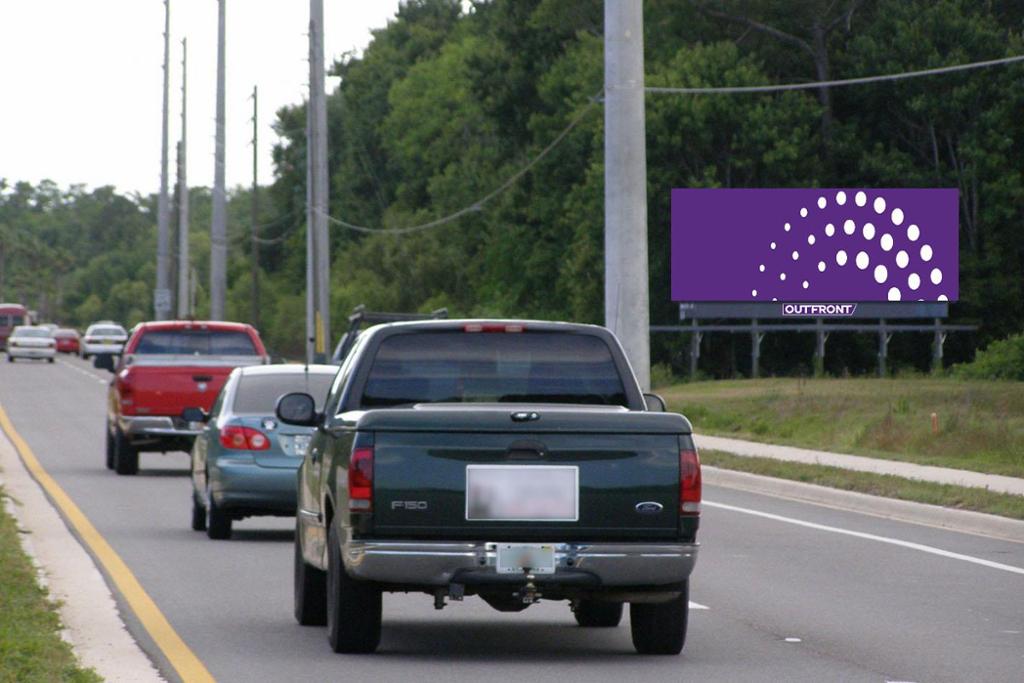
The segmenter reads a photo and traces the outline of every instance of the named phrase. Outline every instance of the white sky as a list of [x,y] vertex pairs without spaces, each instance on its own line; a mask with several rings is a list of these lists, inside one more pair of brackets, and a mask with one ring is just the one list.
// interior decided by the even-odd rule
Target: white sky
[[[159,188],[164,10],[162,0],[0,0],[0,178],[36,183],[47,177],[63,188],[78,182],[91,188],[114,184],[121,192],[157,192]],[[280,107],[301,102],[307,94],[309,3],[305,0],[226,0],[226,174],[228,187],[251,184],[252,87],[259,86],[259,182],[264,185],[272,180],[271,150],[278,138],[270,128]],[[217,0],[171,0],[169,183],[173,191],[176,146],[180,131],[181,37],[188,37],[188,184],[212,186],[216,87]],[[326,68],[345,52],[364,49],[371,39],[370,29],[384,27],[397,10],[399,0],[324,0]],[[328,91],[338,82],[329,78]]]

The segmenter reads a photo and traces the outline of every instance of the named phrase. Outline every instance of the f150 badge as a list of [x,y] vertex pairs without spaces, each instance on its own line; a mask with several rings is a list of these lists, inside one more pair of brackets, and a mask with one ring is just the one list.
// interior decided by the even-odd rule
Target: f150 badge
[[635,510],[640,514],[650,515],[651,514],[656,514],[662,511],[663,505],[657,502],[651,501],[637,503],[635,506]]
[[413,511],[424,511],[428,509],[428,501],[405,501],[397,500],[391,502],[391,510],[397,510],[401,509]]

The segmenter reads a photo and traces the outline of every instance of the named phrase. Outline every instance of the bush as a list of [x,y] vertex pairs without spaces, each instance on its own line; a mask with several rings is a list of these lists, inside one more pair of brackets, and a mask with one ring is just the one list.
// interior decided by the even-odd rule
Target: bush
[[982,351],[978,352],[973,362],[956,366],[954,372],[955,376],[962,379],[998,379],[1024,381],[1024,332],[992,343]]

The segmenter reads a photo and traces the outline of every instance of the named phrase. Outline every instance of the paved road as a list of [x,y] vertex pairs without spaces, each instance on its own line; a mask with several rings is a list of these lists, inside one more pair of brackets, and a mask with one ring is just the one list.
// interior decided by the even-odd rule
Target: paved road
[[[913,525],[721,488],[706,488],[701,557],[692,583],[691,599],[708,608],[692,610],[688,643],[681,657],[641,657],[633,653],[626,623],[613,631],[576,628],[566,604],[542,604],[519,614],[498,614],[475,598],[436,613],[427,595],[386,595],[385,628],[379,655],[340,657],[329,652],[323,629],[298,627],[291,617],[291,520],[260,518],[241,522],[232,541],[216,543],[189,529],[189,484],[185,454],[143,454],[138,477],[118,477],[103,466],[103,400],[107,375],[76,359],[64,359],[53,365],[34,363],[0,364],[0,402],[40,460],[126,562],[188,645],[220,681],[335,680],[339,679],[481,681],[681,681],[1020,681],[1024,665],[1024,570],[1024,545]],[[175,676],[132,615],[126,615],[130,627],[169,678]]]

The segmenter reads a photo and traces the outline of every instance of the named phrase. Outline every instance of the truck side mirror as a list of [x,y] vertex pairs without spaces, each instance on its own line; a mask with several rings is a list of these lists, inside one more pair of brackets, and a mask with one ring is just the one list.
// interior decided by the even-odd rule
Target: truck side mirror
[[181,418],[185,421],[191,423],[203,423],[208,422],[209,416],[205,411],[198,407],[186,407],[181,414]]
[[278,400],[276,405],[275,414],[283,423],[301,426],[316,426],[320,418],[316,410],[314,398],[308,394],[300,392],[294,392],[281,396]]
[[653,393],[644,393],[644,397],[647,411],[652,412],[667,412],[667,407],[665,401],[661,396]]
[[98,354],[94,356],[93,364],[95,368],[107,370],[109,372],[113,373],[115,369],[114,357],[113,354]]

